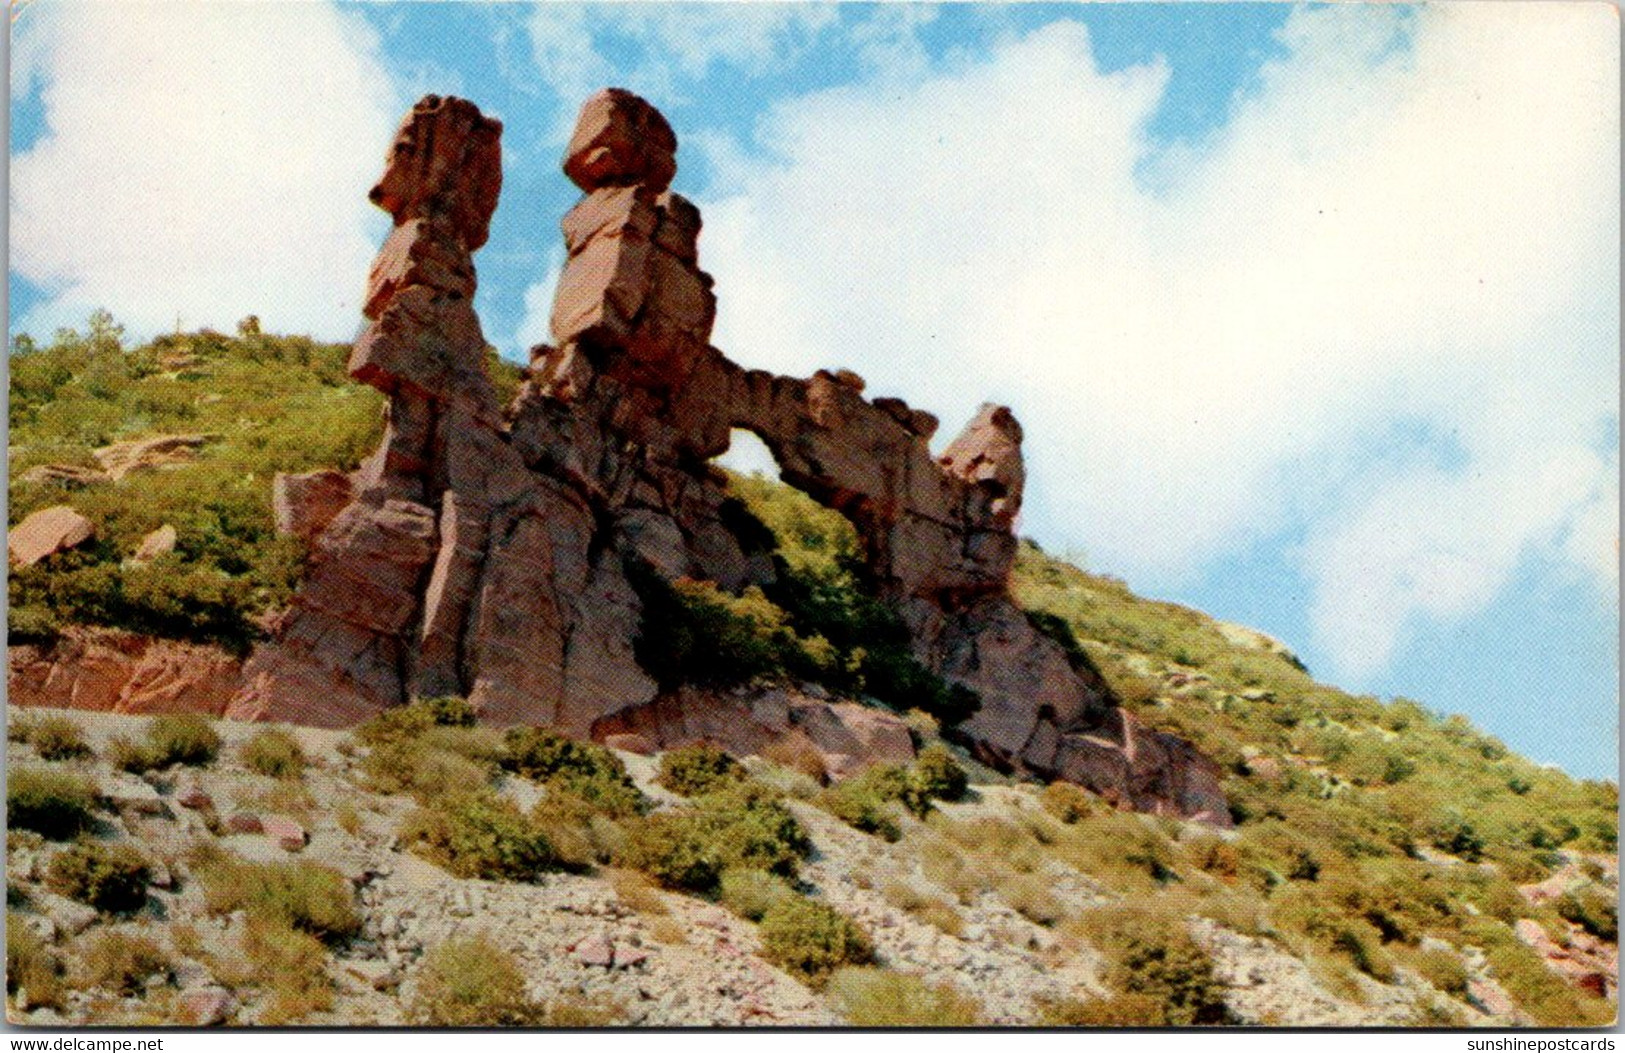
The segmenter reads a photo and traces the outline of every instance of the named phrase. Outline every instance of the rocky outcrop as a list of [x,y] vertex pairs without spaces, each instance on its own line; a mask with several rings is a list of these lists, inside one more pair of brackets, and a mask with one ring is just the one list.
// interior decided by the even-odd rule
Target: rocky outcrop
[[95,537],[94,524],[69,506],[59,505],[34,512],[8,531],[8,554],[11,562],[19,566],[31,566],[55,554],[72,549]]
[[278,481],[278,523],[312,540],[308,576],[291,608],[250,662],[231,715],[343,726],[416,696],[465,694],[490,722],[549,724],[573,735],[635,736],[664,745],[705,737],[749,750],[796,730],[827,754],[888,751],[900,732],[821,700],[701,702],[686,694],[663,696],[632,655],[643,607],[628,575],[641,568],[669,578],[709,580],[730,591],[773,582],[770,538],[728,494],[726,477],[707,463],[727,449],[734,428],[756,433],[776,456],[784,480],[851,520],[859,535],[869,585],[900,613],[923,664],[978,694],[982,705],[958,732],[987,762],[1088,784],[1132,806],[1228,823],[1214,768],[1185,742],[1139,726],[1118,710],[1099,674],[1028,621],[1007,591],[1025,482],[1019,425],[1008,407],[986,406],[939,458],[928,447],[938,420],[896,398],[866,399],[863,379],[844,369],[798,379],[740,367],[709,344],[717,297],[699,263],[700,210],[669,188],[676,171],[676,136],[652,105],[615,88],[588,99],[563,165],[585,195],[562,221],[567,257],[552,310],[552,344],[533,348],[528,381],[504,412],[484,371],[485,342],[473,310],[474,262],[500,191],[500,125],[463,100],[426,97],[404,120],[372,198],[394,218],[363,297],[368,325],[352,350],[350,374],[389,396],[386,434],[378,451],[350,478],[286,477]]
[[111,480],[117,481],[136,471],[159,469],[168,466],[187,463],[195,459],[196,453],[210,440],[208,435],[167,435],[112,444],[95,450],[92,454]]
[[8,648],[8,705],[81,709],[134,714],[198,712],[220,715],[243,685],[241,661],[214,647],[157,639],[141,634],[109,630],[71,629],[50,645],[15,644]]

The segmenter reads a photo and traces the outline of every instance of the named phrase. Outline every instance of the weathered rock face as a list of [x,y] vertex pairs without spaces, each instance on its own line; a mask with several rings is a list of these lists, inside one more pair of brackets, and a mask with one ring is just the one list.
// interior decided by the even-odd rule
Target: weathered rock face
[[427,97],[406,117],[372,197],[396,222],[371,272],[363,310],[369,321],[350,358],[350,374],[391,397],[381,448],[345,482],[302,477],[279,480],[278,522],[313,539],[309,576],[271,643],[255,652],[231,714],[343,726],[415,696],[463,693],[494,723],[547,723],[573,735],[619,736],[665,746],[706,737],[748,752],[795,732],[827,756],[883,757],[902,750],[907,730],[820,700],[704,702],[691,695],[662,696],[632,655],[643,612],[627,568],[713,581],[730,591],[773,580],[764,532],[728,495],[725,476],[708,465],[739,428],[758,434],[777,458],[783,479],[846,517],[857,527],[870,584],[901,613],[922,663],[979,693],[983,706],[961,729],[966,740],[990,763],[1073,779],[1136,807],[1228,823],[1214,768],[1185,742],[1141,727],[1117,710],[1102,679],[1029,622],[1007,593],[1024,485],[1020,427],[1008,408],[987,405],[938,459],[928,447],[938,420],[894,398],[865,399],[863,379],[845,370],[796,379],[739,367],[709,343],[717,301],[698,261],[699,209],[671,190],[677,142],[663,116],[638,96],[612,88],[587,100],[563,167],[586,194],[562,221],[568,256],[552,310],[553,345],[532,349],[530,377],[504,414],[483,369],[485,342],[473,310],[473,251],[483,244],[500,185],[499,126],[463,100]]
[[159,640],[139,634],[107,630],[74,629],[47,646],[27,644],[9,647],[7,700],[10,705],[84,709],[135,714],[197,712],[221,715],[242,685],[242,662],[214,647]]

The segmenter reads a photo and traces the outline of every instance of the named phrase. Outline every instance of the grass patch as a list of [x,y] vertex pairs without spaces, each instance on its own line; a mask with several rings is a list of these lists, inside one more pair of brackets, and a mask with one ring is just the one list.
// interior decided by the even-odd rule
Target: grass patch
[[468,1027],[537,1026],[546,1023],[544,1008],[529,997],[523,972],[516,958],[482,935],[451,939],[434,947],[426,954],[418,974],[414,995],[406,1009],[407,1020],[413,1025],[431,1027]]
[[155,942],[145,937],[117,932],[105,932],[82,943],[75,953],[73,982],[79,989],[100,988],[125,996],[141,995],[151,977],[158,977],[167,983],[173,979],[174,965],[167,953]]
[[150,869],[144,857],[135,849],[122,845],[108,845],[86,841],[74,845],[53,857],[47,871],[46,883],[56,892],[106,913],[131,913],[145,906]]
[[61,1008],[65,993],[63,963],[46,942],[29,927],[24,916],[8,910],[6,926],[6,989],[8,996],[13,997],[22,1009],[45,1007]]
[[950,984],[929,984],[916,976],[870,967],[847,967],[836,970],[828,980],[827,993],[851,1026],[870,1028],[911,1027],[970,1027],[983,1023],[981,1005]]
[[239,758],[245,767],[259,774],[281,779],[292,779],[301,777],[307,762],[304,752],[297,739],[287,730],[280,728],[266,728],[256,732],[239,748]]
[[148,724],[143,742],[136,742],[124,737],[117,737],[110,743],[108,759],[115,768],[136,774],[166,768],[172,765],[206,766],[217,758],[222,742],[210,719],[196,714],[173,714],[156,717]]
[[722,873],[719,884],[719,901],[735,914],[752,921],[760,921],[768,912],[797,895],[788,882],[780,876],[753,869],[731,868]]
[[486,790],[454,794],[416,809],[404,821],[399,835],[403,844],[458,877],[530,882],[549,870],[559,869],[561,862],[551,843],[535,823],[510,801]]
[[806,982],[820,987],[833,971],[844,966],[868,964],[873,959],[873,946],[868,937],[852,920],[827,905],[797,895],[772,905],[758,923],[763,958]]
[[41,768],[22,767],[7,773],[6,796],[7,823],[10,830],[30,830],[52,840],[63,841],[77,836],[92,827],[97,793],[94,784],[86,778]]
[[335,869],[307,861],[264,863],[246,861],[212,847],[194,854],[191,864],[204,886],[205,909],[216,916],[241,910],[256,918],[309,935],[326,943],[339,943],[359,933],[361,921],[351,884]]
[[1153,1000],[1159,1006],[1161,1026],[1185,1026],[1222,1023],[1229,1014],[1223,1000],[1223,988],[1214,975],[1212,958],[1190,935],[1182,922],[1157,911],[1134,907],[1099,908],[1080,916],[1074,928],[1104,953],[1109,963],[1105,979],[1117,994]]
[[67,717],[53,716],[29,720],[15,720],[8,730],[8,739],[31,744],[40,758],[47,761],[67,761],[93,756],[94,752],[85,738],[82,726]]

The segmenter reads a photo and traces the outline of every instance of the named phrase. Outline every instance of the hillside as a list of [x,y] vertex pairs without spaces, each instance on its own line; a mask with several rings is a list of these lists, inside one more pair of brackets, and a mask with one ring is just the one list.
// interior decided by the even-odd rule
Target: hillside
[[[1152,601],[1022,543],[1013,590],[1035,625],[1104,676],[1116,697],[1146,724],[1181,735],[1218,763],[1235,830],[1123,812],[1074,787],[1013,780],[972,762],[943,728],[952,702],[936,685],[875,661],[862,644],[875,615],[859,581],[852,527],[795,490],[757,478],[732,478],[728,488],[769,532],[788,587],[762,595],[690,594],[673,611],[714,635],[645,637],[639,659],[684,676],[699,662],[729,680],[808,686],[904,716],[919,744],[971,774],[964,795],[925,762],[821,788],[803,757],[753,758],[748,789],[700,780],[686,798],[654,784],[658,761],[628,753],[540,747],[451,719],[409,749],[399,728],[296,732],[301,761],[257,762],[253,726],[220,722],[223,747],[146,759],[113,738],[148,734],[145,718],[72,713],[86,749],[59,746],[76,732],[13,712],[8,769],[8,992],[20,1020],[179,1020],[218,988],[234,1021],[400,1022],[434,1001],[437,947],[481,930],[513,955],[519,986],[494,976],[512,1023],[883,1023],[876,1005],[904,990],[934,1023],[1598,1024],[1615,1017],[1617,788],[1528,763],[1460,717],[1346,694],[1315,681],[1279,644],[1185,608]],[[353,468],[380,440],[382,398],[344,376],[346,348],[257,332],[175,334],[126,350],[111,319],[97,318],[89,332],[13,349],[8,522],[65,503],[94,524],[94,540],[10,574],[10,642],[44,644],[87,625],[247,651],[299,581],[302,547],[273,528],[274,473]],[[86,894],[59,863],[82,831],[98,846],[130,845],[143,858],[145,895],[96,915],[58,893]],[[194,453],[113,479],[96,450],[162,435],[199,436]],[[300,952],[323,979],[292,993],[228,959],[234,947],[259,957]],[[211,892],[240,857],[263,864],[264,897],[245,905]],[[32,833],[16,819],[23,790],[82,818]],[[464,815],[427,796],[449,771],[486,789]],[[233,814],[291,818],[310,835],[290,852]],[[174,527],[173,551],[136,562],[137,548],[165,524]],[[712,858],[743,828],[760,857]],[[347,883],[285,869],[290,859],[333,868]],[[492,371],[505,402],[518,372],[501,364]],[[57,975],[51,960],[115,963]]]

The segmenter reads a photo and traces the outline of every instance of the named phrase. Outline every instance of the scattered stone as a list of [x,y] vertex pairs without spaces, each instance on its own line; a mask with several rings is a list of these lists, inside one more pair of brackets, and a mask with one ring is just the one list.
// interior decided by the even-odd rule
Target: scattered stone
[[20,566],[32,566],[55,554],[75,548],[94,537],[95,529],[92,522],[67,505],[57,505],[32,513],[8,532],[8,551],[11,561]]
[[190,782],[182,785],[176,795],[177,802],[183,807],[194,810],[201,810],[213,808],[213,798],[195,782]]
[[107,801],[119,811],[150,816],[168,815],[167,806],[157,789],[138,777],[121,774],[104,782],[102,792]]
[[303,849],[310,839],[308,833],[302,825],[290,817],[278,815],[265,816],[261,823],[262,832],[284,850],[294,852]]
[[169,524],[164,524],[144,537],[132,559],[134,563],[140,564],[148,562],[174,551],[177,541],[177,532],[175,527]]
[[601,935],[595,935],[585,938],[574,945],[574,952],[578,960],[584,965],[611,968],[615,963],[616,950],[614,944],[607,938]]
[[195,459],[196,452],[210,440],[210,436],[177,434],[117,443],[95,450],[92,454],[113,481],[117,481],[136,471],[149,470],[189,463]]
[[224,988],[216,986],[206,986],[181,991],[179,998],[183,1012],[194,1026],[206,1027],[225,1023],[235,1007],[235,1000],[232,994]]
[[613,967],[619,969],[630,968],[644,963],[649,957],[649,952],[641,948],[617,943],[613,949]]
[[264,825],[261,819],[257,814],[250,812],[235,812],[226,819],[225,828],[228,833],[237,834],[256,834],[264,832]]

